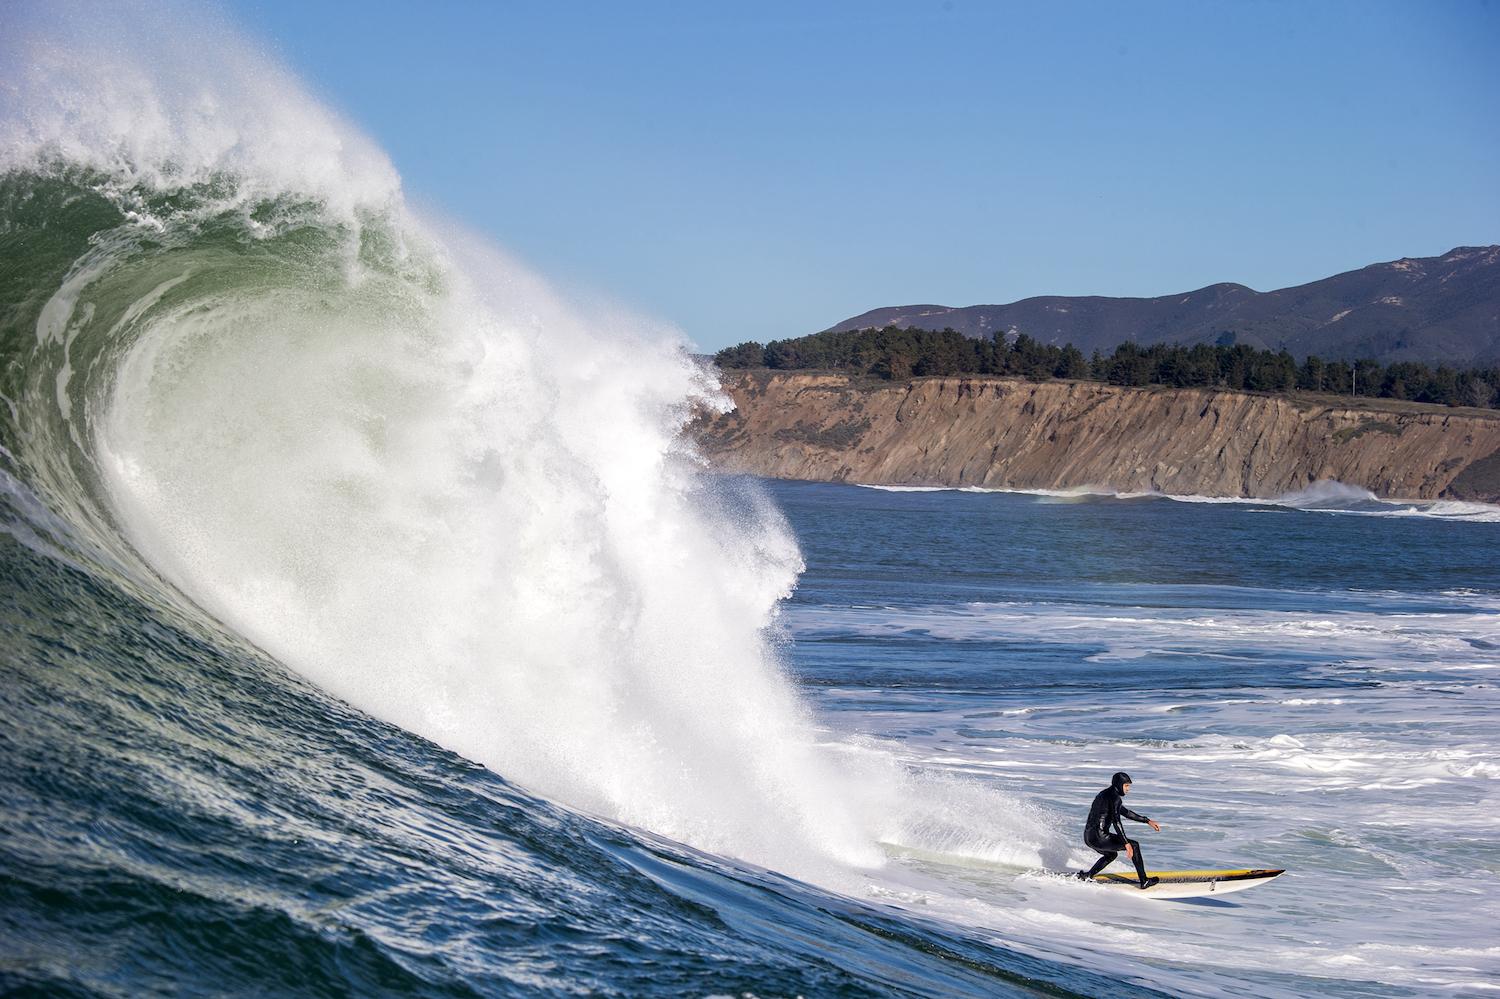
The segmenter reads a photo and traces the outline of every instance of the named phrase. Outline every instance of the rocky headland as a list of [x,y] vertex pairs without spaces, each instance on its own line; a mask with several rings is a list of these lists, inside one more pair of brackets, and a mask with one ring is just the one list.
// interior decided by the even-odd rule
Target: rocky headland
[[1239,497],[1276,497],[1324,480],[1334,480],[1397,499],[1449,499],[1500,503],[1500,412],[1368,399],[1266,394],[1215,389],[1133,388],[1089,382],[1027,380],[987,376],[932,377],[892,382],[829,373],[754,370],[725,372],[722,384],[737,408],[720,416],[701,416],[693,428],[706,455],[722,470],[779,478],[885,484],[1035,489],[1099,488],[1115,491]]

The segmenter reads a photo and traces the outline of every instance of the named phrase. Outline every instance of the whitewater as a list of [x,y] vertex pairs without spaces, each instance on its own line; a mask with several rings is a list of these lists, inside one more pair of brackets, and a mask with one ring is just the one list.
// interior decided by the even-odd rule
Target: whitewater
[[[385,155],[231,27],[175,6],[128,6],[106,19],[87,6],[8,7],[0,55],[0,402],[0,538],[4,581],[0,985],[106,995],[148,992],[761,994],[1302,993],[1310,987],[1367,995],[1486,988],[1498,958],[1457,916],[1488,911],[1462,872],[1494,871],[1494,739],[1478,730],[1500,661],[1493,530],[1481,517],[1411,529],[1469,532],[1430,542],[1438,563],[1380,593],[1284,567],[1242,592],[1177,590],[1118,547],[1121,535],[1028,497],[813,491],[714,477],[682,432],[694,413],[728,404],[680,334],[637,316],[575,307],[485,239],[410,206]],[[1192,817],[1172,866],[1301,863],[1315,887],[1230,911],[1145,906],[1037,872],[1081,865],[1074,811],[1117,764],[1153,773],[1158,803]],[[1293,810],[1278,822],[1324,831],[1278,841],[1257,795],[1349,792],[1343,826]],[[1316,880],[1329,842],[1368,846],[1370,827],[1398,840],[1361,863],[1378,884]],[[1432,832],[1403,831],[1383,792],[1414,791],[1443,818]],[[1049,552],[1101,545],[1109,557],[1048,579]],[[1204,790],[1261,804],[1254,819],[1206,806]],[[1381,931],[1346,915],[1370,904],[1407,914]],[[1233,693],[1195,693],[1248,660]],[[1426,879],[1414,887],[1393,876],[1412,849]],[[990,583],[954,591],[954,558]],[[1084,501],[1077,509],[1141,517],[1126,504]],[[1403,727],[1405,714],[1444,723],[1425,737]],[[1314,540],[1284,541],[1310,563]],[[1315,731],[1291,725],[1316,705]],[[1163,731],[1156,718],[1200,720]]]
[[1424,517],[1494,523],[1500,523],[1500,505],[1454,500],[1382,499],[1369,490],[1332,480],[1321,480],[1303,489],[1277,496],[1263,497],[1239,497],[1120,491],[1100,486],[1087,486],[1064,489],[1035,489],[996,487],[862,484],[865,488],[895,492],[930,492],[1011,493],[1044,497],[1059,502],[1100,497],[1127,501],[1153,499],[1185,503],[1236,504],[1264,507],[1280,507],[1337,514],[1384,517]]

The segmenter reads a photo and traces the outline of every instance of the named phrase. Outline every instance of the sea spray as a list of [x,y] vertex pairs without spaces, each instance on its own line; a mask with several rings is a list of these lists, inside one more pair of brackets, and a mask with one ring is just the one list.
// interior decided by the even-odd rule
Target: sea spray
[[784,677],[775,642],[779,603],[794,587],[801,556],[779,512],[750,486],[712,479],[679,432],[695,407],[724,406],[713,379],[672,332],[620,314],[583,315],[558,300],[538,279],[479,240],[410,212],[384,156],[309,98],[288,75],[227,35],[207,55],[162,45],[141,25],[119,31],[73,12],[63,32],[7,42],[26,75],[5,122],[10,182],[101,201],[113,214],[57,279],[38,325],[39,374],[24,395],[38,431],[20,450],[34,469],[72,455],[48,473],[55,494],[99,496],[98,509],[77,513],[102,534],[113,521],[153,570],[228,627],[333,693],[562,802],[710,850],[846,885],[845,870],[880,866],[885,842],[953,848],[1035,864],[1058,840],[1049,826],[993,792],[920,782],[876,746],[827,738]]

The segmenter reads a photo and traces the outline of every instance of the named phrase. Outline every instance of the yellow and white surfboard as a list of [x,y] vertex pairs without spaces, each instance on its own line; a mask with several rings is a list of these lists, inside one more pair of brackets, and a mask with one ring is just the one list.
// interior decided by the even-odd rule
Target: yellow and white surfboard
[[1150,888],[1141,889],[1135,874],[1106,873],[1096,876],[1091,883],[1133,891],[1149,897],[1167,899],[1218,896],[1248,889],[1268,882],[1285,873],[1283,869],[1239,869],[1225,870],[1156,871],[1147,873],[1161,880]]

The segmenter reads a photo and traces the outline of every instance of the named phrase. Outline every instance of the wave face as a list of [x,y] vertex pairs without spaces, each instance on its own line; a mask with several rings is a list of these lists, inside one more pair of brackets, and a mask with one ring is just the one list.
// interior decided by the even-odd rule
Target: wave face
[[[913,777],[892,755],[820,731],[783,673],[775,615],[802,567],[796,543],[776,508],[755,488],[711,481],[678,433],[694,407],[724,405],[713,379],[670,333],[623,315],[580,315],[496,249],[412,212],[386,157],[228,28],[173,6],[124,8],[106,21],[92,7],[12,7],[0,59],[14,79],[0,90],[1,507],[7,580],[6,814],[20,817],[0,838],[13,950],[1,981],[90,990],[226,987],[344,992],[528,989],[556,979],[590,991],[680,991],[688,982],[772,992],[986,992],[1039,976],[1092,991],[1089,976],[1010,954],[765,873],[765,867],[855,893],[888,861],[880,844],[953,845],[1027,864],[1062,852],[1050,823],[995,792]],[[256,956],[266,950],[298,956],[274,969]]]
[[831,789],[836,776],[813,750],[809,725],[761,636],[801,565],[794,541],[770,507],[754,498],[711,495],[676,435],[691,403],[714,403],[714,384],[675,341],[572,315],[530,277],[470,240],[440,236],[405,209],[388,164],[286,81],[243,55],[215,68],[167,65],[169,79],[213,82],[168,89],[68,45],[69,56],[24,53],[19,62],[38,68],[30,96],[105,93],[101,106],[57,102],[8,144],[30,158],[7,175],[5,200],[20,214],[17,254],[35,314],[14,317],[11,339],[35,338],[17,391],[16,464],[122,559],[133,552],[197,606],[330,692],[558,799],[701,846],[783,864],[807,854],[859,861],[863,843]]

